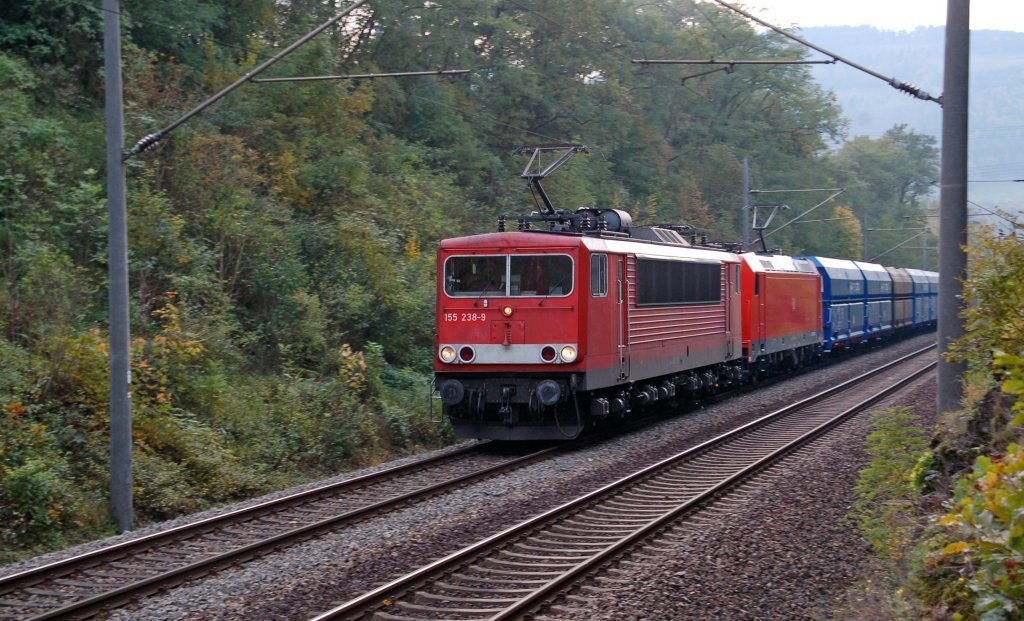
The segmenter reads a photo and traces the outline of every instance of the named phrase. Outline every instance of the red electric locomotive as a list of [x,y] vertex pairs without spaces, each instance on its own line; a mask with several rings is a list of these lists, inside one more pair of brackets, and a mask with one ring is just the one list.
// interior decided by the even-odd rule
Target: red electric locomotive
[[[587,428],[642,412],[655,403],[681,394],[696,396],[744,379],[745,368],[741,360],[740,259],[735,253],[693,246],[673,227],[633,228],[626,212],[582,208],[573,213],[554,209],[539,182],[574,153],[587,150],[580,145],[550,145],[523,149],[532,156],[523,174],[543,202],[542,211],[517,219],[519,231],[507,232],[502,218],[498,233],[444,240],[438,249],[436,379],[444,410],[458,436],[514,440],[575,438]],[[562,151],[561,157],[541,172],[529,172],[543,152]]]
[[436,380],[445,410],[458,436],[503,439],[562,439],[576,437],[586,428],[610,419],[621,419],[681,392],[698,395],[720,384],[741,380],[741,329],[738,255],[691,246],[676,232],[669,229],[637,229],[627,236],[628,216],[620,212],[581,212],[566,218],[594,222],[615,220],[613,231],[574,226],[575,231],[497,233],[445,240],[439,248],[438,279]]
[[779,369],[799,367],[817,360],[822,354],[822,322],[821,279],[814,265],[810,261],[778,254],[749,252],[742,254],[743,353],[751,371],[756,377]]

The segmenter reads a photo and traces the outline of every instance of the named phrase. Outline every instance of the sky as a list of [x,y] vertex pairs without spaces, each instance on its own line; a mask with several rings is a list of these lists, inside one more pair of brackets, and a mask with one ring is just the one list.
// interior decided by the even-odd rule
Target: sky
[[[941,26],[945,24],[947,0],[858,0],[856,4],[834,0],[743,0],[744,8],[773,24],[784,28],[794,26],[807,27],[844,25],[853,26],[868,25],[885,30],[908,31],[920,26]],[[974,0],[971,4],[970,26],[972,30],[992,29],[1024,32],[1024,0]]]

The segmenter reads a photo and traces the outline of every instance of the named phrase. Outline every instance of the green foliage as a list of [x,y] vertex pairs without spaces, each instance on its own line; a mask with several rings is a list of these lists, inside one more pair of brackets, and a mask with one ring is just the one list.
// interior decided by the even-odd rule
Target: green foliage
[[[926,559],[925,568],[932,583],[933,597],[967,617],[991,620],[1020,618],[1024,613],[1024,449],[1015,442],[1006,443],[1007,438],[1021,437],[1018,426],[1024,419],[1024,359],[1020,357],[1024,344],[1018,329],[1024,324],[1024,289],[1020,283],[1024,273],[1024,252],[1017,238],[996,238],[985,230],[970,249],[970,277],[963,287],[968,304],[964,314],[967,334],[953,345],[951,358],[967,361],[973,368],[971,392],[988,392],[973,415],[976,423],[990,415],[994,429],[986,429],[989,446],[974,461],[972,469],[958,479],[950,508],[939,522],[945,528],[934,538],[932,554]],[[1010,421],[1000,400],[990,388],[997,383],[1010,398],[1015,418]]]
[[67,437],[58,425],[46,423],[41,407],[32,399],[45,385],[41,372],[45,367],[44,361],[4,340],[0,340],[0,427],[0,562],[10,561],[26,553],[36,552],[64,544],[69,532],[96,534],[106,529],[104,511],[95,494],[75,486],[75,462],[67,457],[61,446]]
[[4,3],[0,10],[0,50],[8,50],[36,61],[61,63],[78,70],[83,82],[94,87],[97,83],[95,72],[101,63],[102,35],[102,13],[92,6],[71,0],[25,0],[17,2]]
[[963,313],[966,335],[950,348],[954,359],[975,361],[988,367],[991,362],[993,352],[999,351],[1018,356],[1024,354],[1024,242],[1017,236],[997,237],[988,230],[981,232],[967,249],[969,260],[969,277],[963,288],[965,307]]
[[[794,227],[793,243],[806,246],[806,252],[861,259],[863,238],[866,233],[868,258],[877,257],[883,264],[933,269],[936,263],[935,254],[922,257],[922,253],[902,246],[937,248],[936,231],[929,230],[924,211],[938,175],[939,153],[933,137],[907,130],[903,124],[889,130],[879,140],[860,136],[843,144],[830,159],[835,169],[834,183],[846,190],[837,198],[841,207],[834,208],[830,217],[826,208],[816,211],[814,218],[850,218],[844,221],[817,223]],[[921,243],[906,244],[912,238]],[[867,231],[862,230],[866,215]]]
[[938,174],[938,152],[934,137],[907,130],[906,125],[900,125],[886,132],[880,140],[858,137],[844,144],[836,156],[836,161],[848,176],[847,182],[853,184],[849,192],[866,194],[875,204],[876,212],[878,207],[915,206],[929,193]]
[[1005,393],[1012,396],[1014,400],[1013,409],[1017,413],[1010,424],[1017,425],[1024,423],[1024,358],[1018,355],[1009,354],[1004,352],[998,352],[993,361],[993,366],[1002,376],[1001,390]]
[[2,499],[2,516],[5,524],[3,535],[6,542],[17,542],[21,544],[52,543],[59,532],[62,516],[66,519],[67,513],[64,504],[71,495],[68,485],[66,469],[62,463],[48,464],[38,459],[30,459],[20,466],[3,473],[0,495]]
[[917,424],[915,412],[911,408],[898,407],[879,412],[872,420],[872,431],[867,440],[867,451],[871,459],[867,467],[862,470],[855,488],[857,500],[850,516],[858,525],[862,533],[878,553],[895,561],[901,560],[907,553],[920,523],[916,500],[922,485],[921,474],[930,458],[927,435]]
[[48,339],[55,331],[65,329],[76,322],[88,305],[90,293],[89,284],[82,273],[66,255],[52,245],[28,241],[20,244],[8,265],[8,279],[0,295],[0,314],[11,338],[29,342]]
[[141,513],[140,517],[145,520],[164,519],[201,510],[231,500],[247,498],[265,489],[265,481],[260,474],[251,470],[234,455],[215,431],[203,424],[184,415],[172,416],[151,415],[140,420],[147,442],[143,444],[138,443],[133,456],[134,496]]
[[991,458],[984,456],[977,459],[970,475],[962,478],[956,486],[953,509],[941,520],[953,539],[931,562],[956,567],[975,596],[974,609],[983,620],[1016,619],[1024,615],[1024,483],[1024,451],[1016,444],[1008,446],[1006,453]]

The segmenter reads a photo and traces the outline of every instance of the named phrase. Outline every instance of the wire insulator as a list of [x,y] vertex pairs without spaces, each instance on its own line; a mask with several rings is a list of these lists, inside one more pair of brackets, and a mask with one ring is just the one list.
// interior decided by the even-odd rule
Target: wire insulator
[[137,142],[130,151],[131,154],[138,154],[152,147],[157,142],[163,138],[163,132],[155,132],[144,137]]
[[893,79],[890,83],[891,86],[916,98],[926,100],[933,100],[932,96],[918,87],[909,83],[900,81]]

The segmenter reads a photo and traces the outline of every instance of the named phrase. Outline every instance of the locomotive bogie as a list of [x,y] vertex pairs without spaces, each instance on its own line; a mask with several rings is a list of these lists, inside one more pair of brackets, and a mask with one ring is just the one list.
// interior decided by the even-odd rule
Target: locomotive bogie
[[750,374],[744,365],[736,363],[623,385],[608,389],[586,390],[580,373],[565,377],[527,377],[505,376],[484,378],[438,376],[438,385],[445,411],[457,436],[510,440],[562,440],[574,438],[585,431],[645,416],[661,405],[694,404],[726,387],[746,383]]

